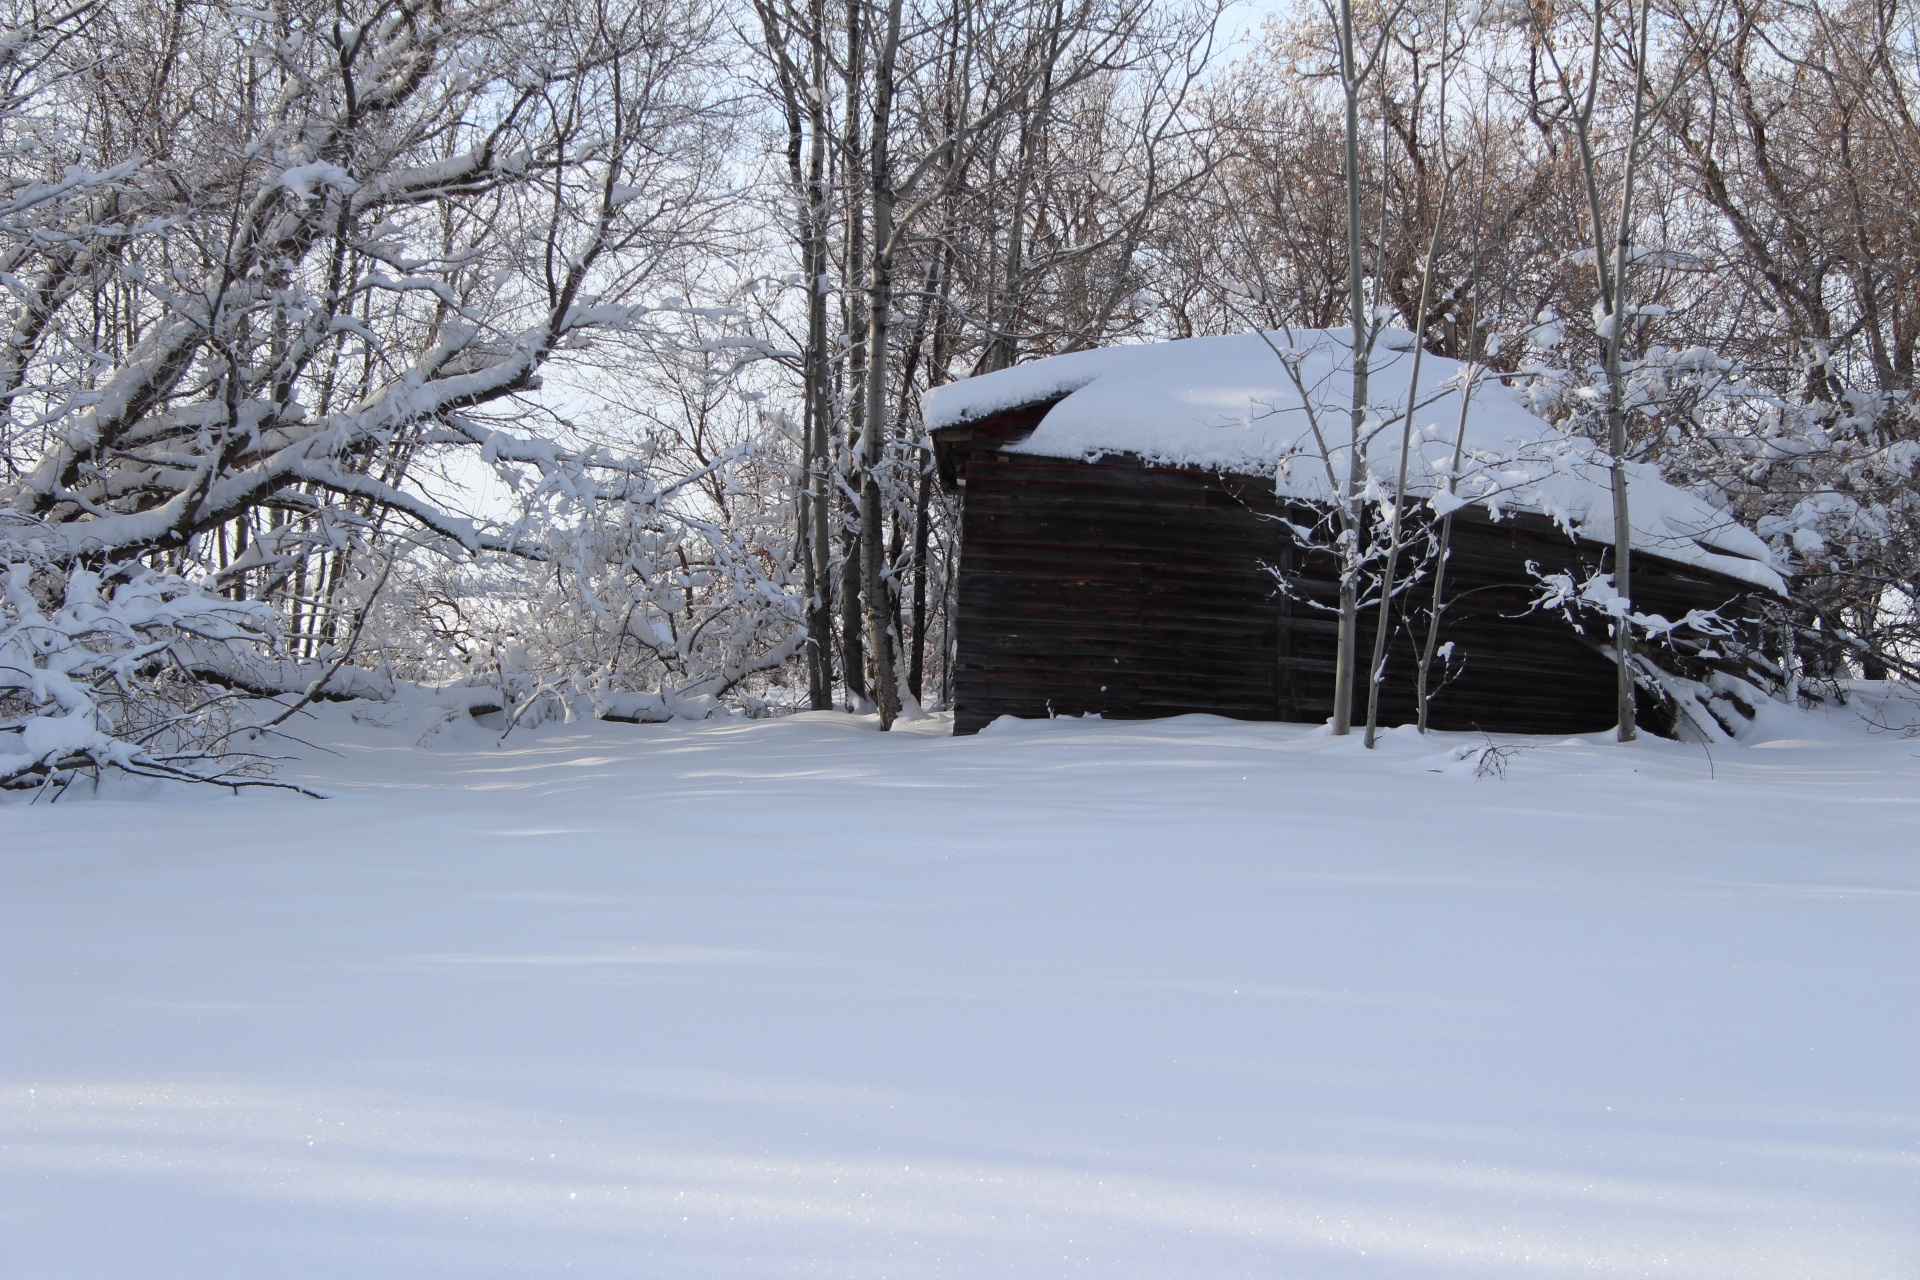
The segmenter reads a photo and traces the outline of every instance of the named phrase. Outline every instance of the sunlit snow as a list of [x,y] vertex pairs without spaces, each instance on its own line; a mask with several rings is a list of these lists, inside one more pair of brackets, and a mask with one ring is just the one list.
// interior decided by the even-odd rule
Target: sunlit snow
[[1777,712],[1742,746],[1528,740],[1489,760],[1486,738],[1391,731],[1373,755],[1315,728],[1216,721],[1003,723],[961,740],[938,717],[889,736],[839,714],[699,724],[547,726],[506,740],[440,708],[364,707],[305,716],[283,772],[335,797],[166,791],[0,808],[5,923],[5,1271],[15,1277],[1256,1277],[1912,1277],[1920,1264],[1920,743],[1858,721]]

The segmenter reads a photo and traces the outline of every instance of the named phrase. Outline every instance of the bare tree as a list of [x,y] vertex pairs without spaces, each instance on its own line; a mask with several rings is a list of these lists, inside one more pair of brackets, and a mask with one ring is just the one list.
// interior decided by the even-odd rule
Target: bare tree
[[755,0],[765,49],[772,63],[786,127],[785,156],[805,300],[805,326],[800,369],[803,389],[802,464],[798,526],[807,597],[807,662],[810,705],[817,711],[832,708],[833,662],[831,519],[834,501],[831,449],[834,356],[828,322],[831,200],[829,157],[827,18],[825,0],[811,0],[803,7]]
[[[1915,125],[1920,82],[1910,56],[1917,18],[1912,6],[1891,2],[1757,6],[1733,0],[1724,6],[1671,10],[1689,45],[1704,51],[1703,67],[1661,111],[1669,162],[1715,235],[1706,246],[1720,266],[1703,320],[1712,327],[1712,345],[1740,368],[1709,400],[1729,406],[1707,421],[1736,423],[1739,435],[1790,432],[1794,451],[1759,469],[1736,497],[1743,515],[1774,530],[1783,559],[1795,569],[1793,605],[1779,620],[1780,654],[1794,683],[1803,666],[1823,680],[1854,665],[1870,677],[1891,673],[1919,635],[1910,605],[1920,581],[1920,501],[1907,453],[1920,431],[1910,400],[1920,336],[1920,309],[1913,301],[1920,278],[1920,134]],[[1704,475],[1725,471],[1729,434],[1683,423],[1682,448],[1667,450],[1667,466]]]
[[[1651,82],[1649,55],[1653,13],[1652,0],[1627,5],[1619,39],[1607,24],[1613,7],[1594,0],[1584,34],[1584,66],[1563,56],[1543,15],[1534,14],[1536,46],[1548,73],[1537,86],[1549,89],[1538,110],[1544,121],[1566,128],[1572,136],[1586,209],[1589,240],[1584,255],[1591,263],[1597,298],[1592,314],[1601,348],[1607,446],[1610,457],[1614,533],[1612,635],[1617,674],[1617,737],[1631,742],[1637,733],[1633,652],[1631,510],[1627,467],[1631,457],[1629,381],[1622,354],[1633,312],[1628,285],[1630,272],[1646,254],[1637,251],[1635,195],[1648,140],[1650,118],[1657,115],[1692,69],[1694,59],[1684,53],[1673,61],[1673,81],[1659,94]],[[1616,189],[1609,202],[1601,156],[1600,113],[1612,55],[1630,84],[1621,142],[1623,154],[1611,179]]]
[[[1368,690],[1364,742],[1370,750],[1376,745],[1380,692],[1384,679],[1400,556],[1405,533],[1405,514],[1415,415],[1419,406],[1421,368],[1426,347],[1416,339],[1427,332],[1442,231],[1457,169],[1445,141],[1449,124],[1447,91],[1454,54],[1451,3],[1443,6],[1440,25],[1438,116],[1443,171],[1436,210],[1431,217],[1432,230],[1420,268],[1420,281],[1412,331],[1416,334],[1408,393],[1402,416],[1395,484],[1387,519],[1387,545],[1382,570],[1374,638],[1368,669]],[[1470,397],[1463,388],[1463,420]]]
[[[618,11],[587,3],[527,13],[496,2],[434,11],[390,6],[358,16],[289,9],[270,16],[182,7],[155,28],[126,13],[88,29],[83,55],[113,69],[45,109],[99,129],[59,194],[28,170],[11,174],[10,256],[43,281],[18,310],[34,338],[13,348],[15,386],[4,423],[13,506],[37,522],[41,539],[79,559],[187,550],[196,539],[266,510],[326,541],[323,524],[358,529],[387,511],[458,546],[542,554],[521,532],[482,530],[406,486],[407,469],[421,453],[460,448],[552,477],[571,471],[632,472],[618,460],[587,457],[488,423],[484,411],[534,390],[553,355],[644,317],[634,295],[668,270],[708,220],[713,185],[692,58],[702,30],[686,13],[666,8]],[[280,523],[225,569],[228,577],[279,573],[301,537]],[[105,169],[88,166],[94,156],[124,157]]]
[[[648,327],[660,310],[643,292],[682,279],[690,256],[709,247],[724,206],[728,114],[716,104],[706,22],[681,4],[464,2],[286,6],[270,12],[205,5],[78,8],[54,14],[14,49],[0,203],[0,253],[14,282],[0,424],[1,494],[11,508],[0,551],[31,547],[38,581],[57,598],[59,575],[132,583],[152,571],[211,575],[223,593],[273,602],[310,657],[337,640],[362,603],[349,592],[378,543],[395,539],[462,558],[494,554],[551,563],[569,558],[595,517],[650,520],[661,509],[649,461],[577,439],[537,401],[544,371],[601,340]],[[460,454],[521,490],[519,519],[479,521],[436,494],[428,473]]]

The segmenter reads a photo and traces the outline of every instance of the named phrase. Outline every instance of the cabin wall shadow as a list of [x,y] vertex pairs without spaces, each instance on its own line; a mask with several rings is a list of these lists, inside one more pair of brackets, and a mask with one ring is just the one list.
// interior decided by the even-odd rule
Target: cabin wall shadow
[[[1199,712],[1252,720],[1323,721],[1331,716],[1336,632],[1336,564],[1328,553],[1299,546],[1286,523],[1313,524],[1320,513],[1275,497],[1272,480],[1147,465],[1129,456],[1086,461],[1009,453],[976,435],[958,464],[964,475],[954,732],[972,733],[999,716],[1085,715],[1129,720]],[[1440,642],[1453,645],[1448,678],[1431,705],[1434,727],[1520,733],[1571,733],[1606,729],[1614,720],[1614,664],[1600,652],[1602,633],[1581,634],[1561,616],[1531,609],[1538,589],[1527,567],[1584,575],[1599,567],[1610,548],[1570,538],[1544,517],[1522,513],[1494,522],[1475,508],[1456,516]],[[1748,588],[1737,581],[1642,554],[1635,558],[1635,607],[1671,617],[1740,599]],[[1414,671],[1431,585],[1423,578],[1390,643],[1381,714],[1386,725],[1415,720]],[[1374,610],[1362,614],[1360,652],[1370,652]],[[1009,421],[999,439],[1017,438],[1023,422]],[[1364,682],[1356,691],[1355,720],[1364,715]]]

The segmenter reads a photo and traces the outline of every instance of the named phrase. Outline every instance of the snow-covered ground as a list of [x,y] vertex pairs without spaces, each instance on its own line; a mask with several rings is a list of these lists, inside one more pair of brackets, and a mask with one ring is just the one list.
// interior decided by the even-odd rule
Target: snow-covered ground
[[464,724],[431,736],[414,712],[330,707],[306,721],[287,775],[335,796],[180,794],[0,807],[4,905],[5,1273],[14,1278],[752,1277],[1913,1276],[1920,1272],[1920,740],[1787,714],[1740,748],[1535,741],[1477,777],[1471,738],[1391,734],[1376,755],[1308,728],[1216,722],[1004,724],[959,741],[937,719],[885,738],[848,716],[663,726],[549,726],[507,739]]

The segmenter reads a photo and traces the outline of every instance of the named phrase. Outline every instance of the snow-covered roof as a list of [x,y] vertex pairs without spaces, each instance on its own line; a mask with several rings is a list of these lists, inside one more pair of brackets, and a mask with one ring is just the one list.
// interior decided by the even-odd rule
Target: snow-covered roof
[[[1329,474],[1346,475],[1352,362],[1347,330],[1293,330],[1094,349],[1048,358],[934,388],[922,401],[925,422],[932,431],[1060,397],[1028,438],[1009,447],[1015,452],[1072,458],[1129,453],[1156,464],[1273,476],[1283,496],[1325,502],[1335,493]],[[1610,474],[1605,453],[1550,426],[1493,379],[1481,379],[1473,390],[1456,505],[1480,505],[1495,516],[1516,509],[1544,514],[1585,539],[1614,542]],[[1776,592],[1785,590],[1764,541],[1724,512],[1664,481],[1653,466],[1635,463],[1628,467],[1634,549],[1719,572]],[[1411,492],[1441,502],[1458,426],[1466,368],[1458,362],[1427,354],[1421,364],[1408,477]],[[1381,335],[1371,358],[1369,410],[1375,424],[1365,466],[1376,498],[1391,494],[1398,465],[1401,420],[1412,392],[1413,334],[1389,328]],[[1316,423],[1330,449],[1317,446]]]

